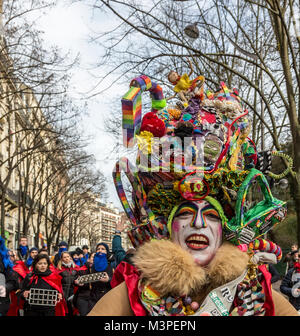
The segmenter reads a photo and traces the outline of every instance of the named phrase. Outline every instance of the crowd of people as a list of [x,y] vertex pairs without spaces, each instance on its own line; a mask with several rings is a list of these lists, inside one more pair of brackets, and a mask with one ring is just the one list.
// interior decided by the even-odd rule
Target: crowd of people
[[[37,249],[36,247],[28,248],[27,237],[21,237],[17,251],[9,250],[5,247],[4,239],[0,237],[0,316],[86,316],[100,299],[112,288],[124,281],[124,264],[132,265],[131,258],[136,250],[132,248],[127,251],[122,248],[121,233],[124,229],[119,222],[112,241],[112,252],[107,244],[102,242],[97,245],[95,251],[91,252],[86,244],[70,253],[67,243],[63,241],[59,243],[57,253],[50,257],[46,248]],[[290,251],[286,255],[283,261],[286,265],[286,271],[280,286],[280,291],[289,298],[290,303],[299,311],[300,307],[300,276],[299,249],[297,244],[293,244]],[[28,300],[31,289],[52,290],[57,291],[56,305],[33,304]],[[99,273],[103,276],[95,282],[80,283],[78,279],[83,275]],[[275,283],[281,279],[280,275],[274,266],[269,264],[268,269],[272,276],[271,283]]]
[[[58,245],[58,250],[55,255],[49,256],[47,248],[39,249],[35,247],[29,247],[25,236],[20,238],[19,245],[16,251],[7,249],[4,239],[0,236],[0,316],[86,316],[102,296],[112,288],[112,284],[117,285],[120,281],[120,273],[117,266],[123,261],[128,261],[133,250],[131,249],[126,252],[123,248],[121,242],[121,233],[125,227],[121,222],[116,225],[116,231],[112,241],[112,252],[106,243],[102,242],[98,243],[94,251],[90,251],[88,246],[77,247],[75,251],[68,251],[68,244],[62,240]],[[81,276],[100,273],[99,279],[91,281],[79,281]]]

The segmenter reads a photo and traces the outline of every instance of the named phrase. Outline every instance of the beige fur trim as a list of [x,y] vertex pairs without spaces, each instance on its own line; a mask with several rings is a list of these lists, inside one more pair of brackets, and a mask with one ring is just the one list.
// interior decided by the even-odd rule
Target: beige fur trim
[[225,283],[230,281],[241,275],[246,268],[249,258],[248,254],[241,251],[236,247],[229,243],[225,243],[220,247],[211,263],[207,267],[202,267],[196,264],[191,254],[181,248],[176,244],[168,240],[153,240],[142,245],[137,251],[133,259],[135,265],[141,273],[143,279],[150,282],[152,288],[156,290],[163,296],[169,294],[174,295],[196,295],[201,293],[201,296],[214,288],[218,287]]
[[247,253],[243,252],[235,246],[227,242],[225,242],[219,249],[207,268],[207,275],[214,289],[234,279],[242,274],[246,268],[248,263],[249,257]]
[[199,289],[206,281],[205,271],[200,267],[197,266],[190,254],[182,249],[177,245],[167,240],[153,240],[155,241],[148,242],[139,247],[133,259],[134,264],[141,272],[143,278],[150,281],[151,286],[163,296],[171,293],[174,295],[179,295],[188,294],[191,289]]

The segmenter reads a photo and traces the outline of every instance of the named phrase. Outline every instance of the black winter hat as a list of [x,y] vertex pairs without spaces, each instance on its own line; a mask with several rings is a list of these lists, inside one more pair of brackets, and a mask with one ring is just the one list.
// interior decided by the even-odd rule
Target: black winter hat
[[78,247],[75,249],[75,251],[79,256],[79,254],[83,254],[83,250]]
[[101,245],[104,246],[107,252],[107,254],[110,254],[109,246],[105,243],[101,242],[102,243],[98,243],[96,247],[96,251],[98,247],[99,246]]
[[64,246],[68,248],[68,246],[67,242],[63,241],[62,241],[57,245],[60,247]]

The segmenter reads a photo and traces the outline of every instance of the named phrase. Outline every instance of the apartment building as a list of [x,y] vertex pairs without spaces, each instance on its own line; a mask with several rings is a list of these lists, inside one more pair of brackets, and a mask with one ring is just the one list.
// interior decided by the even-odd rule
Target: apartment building
[[0,227],[2,235],[7,239],[7,247],[12,248],[17,248],[19,235],[26,234],[29,246],[37,245],[40,247],[46,244],[46,239],[49,234],[49,228],[57,223],[60,214],[57,205],[58,200],[63,203],[64,187],[68,177],[63,173],[57,173],[59,164],[63,164],[63,156],[58,152],[56,142],[52,140],[51,128],[46,119],[32,90],[15,79],[11,78],[9,69],[12,65],[9,57],[6,53],[4,37],[0,37],[1,52],[0,57],[0,210]]
[[[101,203],[100,206],[100,221],[102,229],[101,235],[102,239],[102,241],[106,243],[110,248],[111,250],[112,246],[112,240],[115,233],[116,224],[120,221],[122,216],[124,216],[124,213],[114,206],[113,203],[105,204]],[[122,247],[126,250],[130,248],[131,244],[127,236],[126,231],[127,230],[121,234],[122,240]],[[127,225],[129,222],[128,220]]]

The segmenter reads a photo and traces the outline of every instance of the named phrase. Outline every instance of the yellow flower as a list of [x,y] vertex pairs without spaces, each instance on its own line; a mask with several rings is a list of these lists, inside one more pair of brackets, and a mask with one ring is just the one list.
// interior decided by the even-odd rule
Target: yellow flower
[[137,142],[139,150],[144,154],[149,154],[151,153],[152,141],[153,135],[151,132],[145,131],[143,131],[139,134],[141,135],[136,135]]

